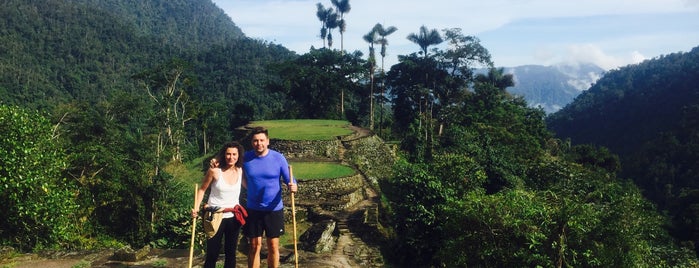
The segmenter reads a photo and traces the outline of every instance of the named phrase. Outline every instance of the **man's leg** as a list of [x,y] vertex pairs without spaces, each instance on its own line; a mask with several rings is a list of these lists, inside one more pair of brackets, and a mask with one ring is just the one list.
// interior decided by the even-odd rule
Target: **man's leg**
[[280,264],[279,242],[279,237],[271,238],[267,238],[267,247],[268,253],[267,257],[268,267],[271,268],[278,268]]
[[251,268],[259,268],[260,266],[260,255],[262,242],[262,238],[261,236],[259,237],[255,237],[249,238],[249,242],[248,263],[248,267]]

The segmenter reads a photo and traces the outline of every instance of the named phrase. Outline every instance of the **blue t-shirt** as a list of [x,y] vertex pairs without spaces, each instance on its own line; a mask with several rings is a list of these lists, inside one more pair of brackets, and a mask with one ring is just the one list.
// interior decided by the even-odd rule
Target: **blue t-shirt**
[[283,178],[284,184],[288,184],[290,180],[289,175],[288,163],[284,156],[280,153],[270,149],[267,155],[263,156],[257,156],[254,151],[247,151],[244,156],[244,161],[243,168],[246,176],[247,184],[247,208],[250,209],[264,211],[277,211],[283,209],[282,196],[282,190],[279,177]]

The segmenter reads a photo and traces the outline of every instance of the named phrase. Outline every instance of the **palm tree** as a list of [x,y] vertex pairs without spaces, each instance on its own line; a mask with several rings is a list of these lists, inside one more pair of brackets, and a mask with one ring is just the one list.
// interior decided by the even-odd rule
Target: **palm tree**
[[374,27],[374,28],[379,36],[381,37],[378,41],[381,46],[381,51],[380,53],[382,57],[382,63],[381,68],[383,73],[384,67],[384,59],[386,55],[386,48],[388,44],[386,37],[387,36],[397,31],[397,28],[393,26],[389,26],[388,28],[384,28],[380,23],[377,23]]
[[374,44],[378,43],[378,36],[377,27],[381,25],[377,23],[377,25],[373,27],[371,31],[363,36],[364,40],[369,43],[369,56],[368,60],[370,73],[370,129],[373,130],[374,120],[374,110],[373,106],[374,100],[373,94],[374,82],[374,69],[376,64]]
[[332,4],[336,7],[338,13],[340,14],[340,18],[338,24],[339,29],[341,36],[341,53],[342,55],[344,50],[343,41],[343,37],[344,33],[346,30],[346,23],[344,19],[344,14],[349,12],[351,8],[350,3],[349,5],[349,0],[331,0]]
[[432,45],[436,45],[442,43],[443,41],[442,37],[436,29],[428,30],[424,25],[420,27],[420,31],[418,34],[412,33],[407,36],[407,39],[419,45],[421,49],[422,53],[424,53],[424,57],[427,58],[428,47]]
[[[386,36],[387,36],[397,31],[397,27],[391,26],[384,28],[382,24],[378,23],[374,27],[374,31],[381,37],[378,41],[381,46],[381,51],[380,53],[382,57],[381,66],[381,76],[383,79],[385,70],[384,67],[384,61],[386,54],[386,50],[388,43]],[[381,92],[379,102],[381,114],[379,120],[380,118],[379,129],[379,135],[381,132],[381,127],[383,124],[383,110],[384,88],[382,82]]]
[[512,74],[505,74],[504,68],[490,68],[487,75],[483,74],[478,74],[475,78],[475,82],[492,86],[503,92],[509,87],[514,87],[514,78]]
[[332,34],[332,30],[338,27],[339,23],[338,16],[338,14],[331,9],[333,8],[329,8],[329,13],[326,19],[325,24],[327,29],[327,33],[328,47],[332,48],[333,40]]
[[319,20],[321,23],[321,27],[320,36],[323,41],[323,46],[325,49],[326,45],[326,37],[328,33],[327,23],[329,15],[333,13],[333,9],[332,8],[328,8],[326,9],[321,3],[317,3],[317,10],[316,15]]

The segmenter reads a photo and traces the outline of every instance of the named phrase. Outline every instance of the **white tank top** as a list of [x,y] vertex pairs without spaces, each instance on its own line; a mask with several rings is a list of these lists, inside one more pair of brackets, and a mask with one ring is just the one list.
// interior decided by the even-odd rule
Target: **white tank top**
[[[235,168],[238,172],[238,177],[236,183],[232,185],[227,182],[223,177],[223,173],[220,168],[216,168],[217,178],[211,186],[211,190],[208,199],[208,205],[213,206],[217,206],[223,208],[232,208],[239,204],[239,196],[241,191],[242,175],[242,168]],[[223,214],[223,218],[229,218],[235,215],[231,212],[227,212]]]

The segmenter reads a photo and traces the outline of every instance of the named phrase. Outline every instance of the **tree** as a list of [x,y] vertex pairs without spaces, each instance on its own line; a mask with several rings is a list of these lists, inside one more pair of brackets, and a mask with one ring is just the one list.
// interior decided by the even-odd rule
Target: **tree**
[[[312,49],[306,54],[302,55],[297,59],[272,66],[272,70],[279,75],[280,80],[269,87],[276,92],[280,92],[289,97],[293,103],[286,110],[286,115],[291,118],[341,119],[344,115],[339,113],[337,108],[341,104],[340,91],[346,89],[351,93],[359,94],[364,85],[357,82],[366,79],[366,63],[361,58],[361,54],[347,54],[343,56],[337,51],[329,49]],[[347,98],[366,98],[365,94],[359,97],[349,93]],[[359,123],[355,120],[349,120],[353,123]]]
[[326,45],[326,38],[328,34],[328,28],[327,24],[329,20],[329,16],[334,13],[332,8],[325,8],[322,3],[317,3],[317,10],[316,15],[319,20],[321,24],[320,36],[323,41],[323,46],[325,49]]
[[419,33],[412,33],[407,36],[407,39],[416,44],[419,45],[424,56],[426,59],[428,56],[428,47],[430,46],[439,44],[443,42],[442,37],[436,29],[428,30],[426,26],[422,25],[420,29]]
[[398,30],[395,26],[390,26],[386,28],[381,24],[377,23],[375,27],[376,31],[381,38],[378,41],[381,46],[381,51],[380,53],[382,58],[381,61],[381,91],[379,101],[379,105],[381,113],[380,117],[379,128],[379,135],[383,127],[383,113],[384,109],[383,105],[385,97],[384,93],[385,85],[385,77],[384,60],[386,56],[388,41],[386,37]]
[[495,88],[501,91],[501,92],[505,92],[506,88],[514,86],[514,76],[511,74],[504,74],[504,68],[490,68],[487,74],[480,74],[476,76],[475,80],[477,84],[476,89],[480,88],[484,88],[486,86],[490,86]]
[[67,165],[67,156],[56,135],[56,127],[51,125],[47,118],[37,112],[27,111],[17,107],[0,105],[0,157],[0,201],[3,205],[3,215],[0,219],[0,241],[22,250],[40,249],[44,247],[79,248],[81,239],[91,235],[88,228],[80,228],[84,223],[83,213],[74,196],[79,192],[76,188],[74,182],[66,179],[62,174]]
[[382,57],[382,63],[381,67],[383,73],[384,70],[384,59],[386,56],[388,41],[386,38],[389,35],[397,31],[397,27],[391,26],[385,28],[382,24],[378,23],[375,26],[376,31],[381,38],[377,41],[381,44],[381,51],[380,53]]
[[328,17],[325,23],[326,28],[328,28],[328,47],[333,47],[333,29],[337,28],[340,24],[339,25],[340,21],[337,18],[337,13],[332,11],[332,9],[330,9],[330,14],[328,14]]
[[378,41],[378,27],[380,27],[380,24],[376,24],[369,33],[365,34],[363,37],[364,40],[369,43],[369,51],[368,62],[369,66],[370,86],[370,124],[369,126],[373,131],[374,123],[374,77],[376,63],[374,43],[375,45]]
[[[168,150],[171,160],[178,162],[182,161],[182,146],[185,138],[184,131],[186,123],[192,119],[190,110],[192,103],[186,90],[194,84],[194,79],[185,74],[185,70],[189,68],[189,64],[179,59],[174,59],[167,63],[150,70],[141,73],[134,76],[141,84],[155,104],[158,110],[157,116],[159,117],[160,132],[156,149],[157,156],[162,158],[164,152]],[[159,172],[156,167],[156,174]]]
[[337,12],[340,14],[340,18],[338,22],[338,25],[341,36],[341,54],[344,54],[344,46],[343,41],[344,33],[346,30],[346,22],[344,18],[344,14],[349,12],[351,8],[350,3],[349,5],[349,0],[331,0],[332,4],[336,7]]
[[59,111],[64,115],[61,121],[59,132],[67,144],[72,144],[66,149],[69,156],[69,165],[65,172],[70,179],[80,187],[77,196],[88,221],[104,235],[135,245],[145,245],[152,236],[152,217],[156,208],[151,203],[159,188],[153,187],[153,167],[159,165],[155,158],[155,153],[151,146],[156,141],[157,131],[150,127],[154,117],[153,106],[141,95],[124,92],[107,101],[94,105],[78,102],[62,105]]
[[437,62],[432,58],[419,57],[414,53],[410,55],[399,57],[399,63],[393,66],[387,75],[387,84],[390,88],[390,92],[393,97],[394,132],[397,134],[405,133],[412,122],[419,122],[417,127],[424,131],[429,131],[428,123],[432,117],[431,110],[434,96],[431,91],[430,87],[444,84],[447,73],[437,68]]
[[474,65],[493,67],[491,56],[487,49],[480,44],[480,40],[474,36],[464,36],[462,33],[460,28],[443,29],[445,38],[448,43],[448,47],[445,51],[441,51],[438,55],[445,66],[446,69],[450,69],[449,73],[453,76],[461,76],[466,79],[470,79]]

